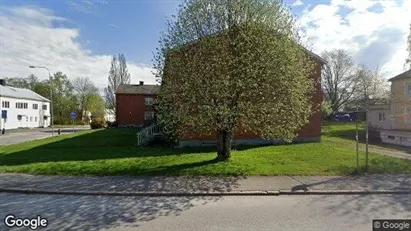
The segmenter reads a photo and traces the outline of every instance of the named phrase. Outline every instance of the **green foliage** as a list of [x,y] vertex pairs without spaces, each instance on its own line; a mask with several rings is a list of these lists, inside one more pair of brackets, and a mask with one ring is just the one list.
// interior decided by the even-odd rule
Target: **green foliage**
[[[79,115],[83,121],[87,122],[87,117],[86,112],[91,110],[90,109],[91,100],[98,100],[98,90],[93,83],[90,78],[86,77],[78,77],[73,80],[73,88],[76,94],[75,94],[79,104],[82,113],[80,114]],[[100,109],[97,110],[101,110],[101,107]],[[98,106],[100,105],[95,105]]]
[[[56,72],[52,77],[53,99],[54,121],[55,124],[71,124],[70,112],[76,109],[78,104],[77,99],[73,92],[74,88],[67,75],[66,75],[61,72]],[[48,81],[44,81],[48,84],[47,85],[51,82]]]
[[162,121],[163,126],[172,128],[181,123],[179,134],[195,131],[205,134],[213,134],[217,131],[233,132],[239,126],[264,138],[284,139],[289,140],[295,137],[300,129],[307,123],[313,107],[308,96],[313,93],[314,83],[311,77],[314,69],[314,64],[301,46],[294,20],[288,10],[280,1],[251,0],[225,1],[201,0],[188,0],[181,6],[175,19],[169,23],[168,30],[163,34],[158,51],[155,57],[157,62],[154,66],[157,78],[163,83],[159,98],[159,105],[167,105],[159,110],[164,110]]
[[97,92],[93,93],[92,93],[88,99],[88,110],[96,117],[98,117],[103,118],[105,114],[105,102],[103,97]]
[[19,88],[23,88],[27,89],[34,90],[34,88],[35,84],[39,82],[38,78],[32,74],[26,78],[21,78],[17,77],[13,78],[6,78],[6,84],[9,86]]
[[331,105],[329,101],[325,100],[324,99],[321,105],[321,108],[322,118],[325,119],[330,115],[331,115],[332,111]]
[[156,105],[157,118],[157,122],[161,130],[161,133],[164,141],[171,146],[173,146],[177,144],[179,140],[178,133],[179,128],[181,127],[181,123],[177,116],[174,115],[172,110],[170,108],[171,104],[167,102],[167,98],[166,98],[161,101],[163,103]]
[[106,124],[106,122],[104,118],[96,118],[90,122],[90,125],[91,129],[97,129],[104,128]]

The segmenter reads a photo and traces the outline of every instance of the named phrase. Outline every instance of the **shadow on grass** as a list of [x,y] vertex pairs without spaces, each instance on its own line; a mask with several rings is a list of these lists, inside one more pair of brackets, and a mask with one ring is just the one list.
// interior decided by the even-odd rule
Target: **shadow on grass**
[[168,165],[158,166],[153,168],[141,169],[133,168],[135,169],[124,169],[124,172],[120,171],[115,172],[120,175],[129,175],[150,176],[166,176],[170,175],[173,176],[180,175],[184,174],[185,170],[188,170],[194,168],[214,164],[219,162],[215,159],[210,159],[212,160],[208,160],[197,162],[188,163],[172,165]]
[[142,157],[150,157],[174,155],[197,154],[215,152],[215,148],[211,147],[207,148],[183,148],[147,147],[136,147],[136,133],[137,129],[125,128],[120,128],[116,129],[105,129],[94,131],[87,131],[83,134],[78,134],[65,136],[61,136],[47,140],[33,141],[16,145],[6,146],[0,146],[0,166],[20,165],[25,164],[45,162],[72,161],[102,160],[107,159]]

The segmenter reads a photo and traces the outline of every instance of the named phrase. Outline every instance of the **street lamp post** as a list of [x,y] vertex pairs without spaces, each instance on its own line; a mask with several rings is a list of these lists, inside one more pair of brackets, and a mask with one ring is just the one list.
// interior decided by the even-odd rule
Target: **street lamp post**
[[53,94],[52,89],[52,80],[50,72],[48,68],[40,66],[29,66],[29,68],[37,68],[46,69],[48,72],[50,84],[50,109],[51,113],[50,117],[50,121],[52,129],[52,136],[54,136],[54,131],[53,114],[53,99],[52,92]]

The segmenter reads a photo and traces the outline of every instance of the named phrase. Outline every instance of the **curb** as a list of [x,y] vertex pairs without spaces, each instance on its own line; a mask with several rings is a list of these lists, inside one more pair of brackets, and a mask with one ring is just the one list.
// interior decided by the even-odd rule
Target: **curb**
[[209,192],[205,191],[201,192],[178,192],[156,191],[123,192],[97,191],[68,191],[46,190],[27,189],[9,188],[0,188],[0,192],[7,193],[41,194],[56,195],[71,195],[94,196],[139,196],[160,197],[165,196],[169,197],[172,196],[176,197],[193,196],[269,196],[292,195],[370,195],[372,194],[376,195],[381,194],[411,194],[411,190],[375,190],[371,191],[369,190],[320,190],[298,191],[285,190],[273,191],[240,191],[218,192]]

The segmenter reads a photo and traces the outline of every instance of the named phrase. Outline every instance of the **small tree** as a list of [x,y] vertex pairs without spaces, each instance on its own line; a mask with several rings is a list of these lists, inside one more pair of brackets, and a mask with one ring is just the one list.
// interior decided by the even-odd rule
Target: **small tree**
[[81,116],[82,120],[84,119],[86,111],[89,110],[90,103],[90,99],[92,99],[93,95],[94,95],[99,92],[98,91],[97,86],[96,88],[94,84],[89,77],[78,77],[73,80],[73,86],[75,93],[76,91],[76,96],[82,112]]
[[314,65],[304,49],[299,44],[299,39],[294,20],[289,11],[281,1],[255,0],[187,0],[180,7],[177,15],[168,25],[168,29],[162,36],[155,58],[156,62],[154,66],[156,75],[163,84],[158,98],[160,109],[166,110],[158,120],[170,127],[178,125],[178,134],[192,134],[196,130],[202,135],[217,135],[217,160],[227,160],[231,156],[231,141],[237,129],[253,132],[263,138],[291,140],[307,122],[313,108],[309,97],[313,92],[314,83],[311,77]]
[[107,108],[116,111],[116,103],[115,92],[119,85],[122,84],[129,84],[130,82],[130,75],[128,71],[126,59],[124,55],[119,53],[118,58],[115,56],[112,57],[111,65],[109,73],[108,82],[108,86],[104,90],[104,94]]

